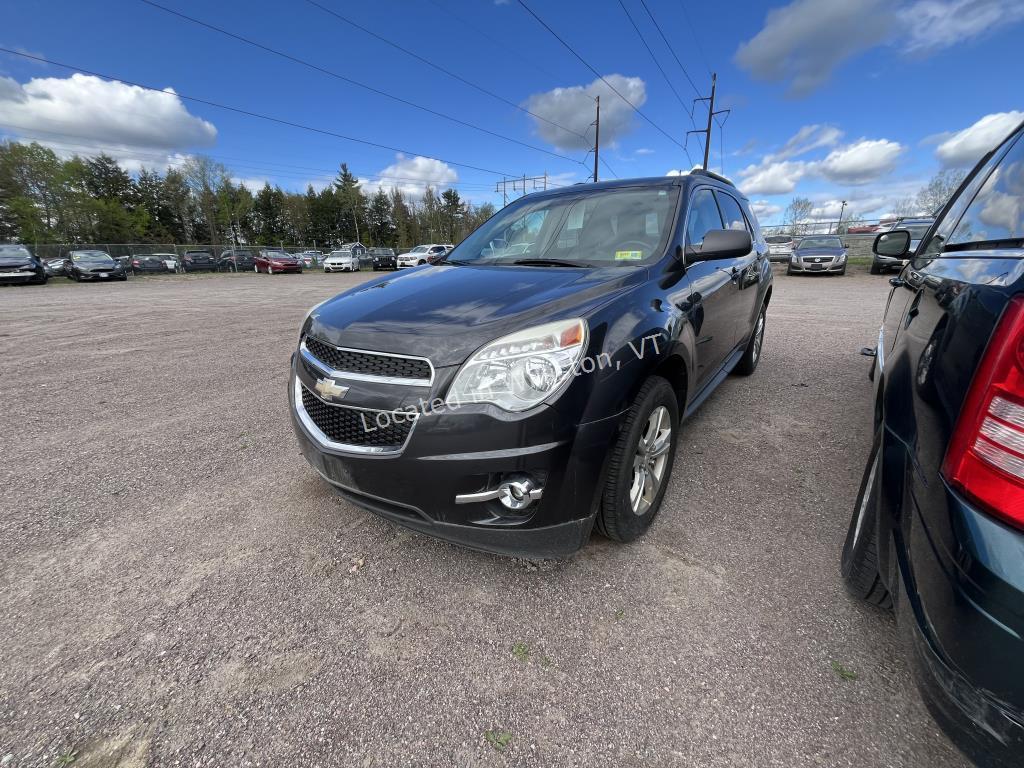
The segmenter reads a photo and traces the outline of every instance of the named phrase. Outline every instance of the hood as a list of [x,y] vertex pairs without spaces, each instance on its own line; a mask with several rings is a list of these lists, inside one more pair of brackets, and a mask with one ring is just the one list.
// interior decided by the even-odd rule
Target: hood
[[0,267],[8,268],[13,267],[34,266],[35,264],[33,257],[21,255],[0,255]]
[[372,280],[335,297],[317,308],[310,317],[309,333],[337,346],[428,357],[437,367],[460,364],[479,347],[503,335],[548,321],[577,316],[584,317],[617,293],[645,279],[645,268],[576,269],[551,267],[480,266],[439,265],[419,268]]

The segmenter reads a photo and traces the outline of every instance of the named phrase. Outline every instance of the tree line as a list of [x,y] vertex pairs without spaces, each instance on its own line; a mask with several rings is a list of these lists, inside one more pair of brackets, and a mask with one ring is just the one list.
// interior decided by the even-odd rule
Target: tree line
[[247,245],[315,245],[325,249],[349,242],[406,249],[423,242],[459,242],[495,212],[492,204],[474,205],[462,199],[457,190],[427,188],[421,197],[411,197],[396,189],[379,188],[369,196],[343,162],[334,181],[318,192],[311,184],[304,193],[289,192],[268,183],[256,191],[232,182],[229,168],[205,156],[192,156],[179,166],[128,174],[111,156],[60,158],[54,151],[37,143],[0,142],[0,242],[45,243],[215,243]]

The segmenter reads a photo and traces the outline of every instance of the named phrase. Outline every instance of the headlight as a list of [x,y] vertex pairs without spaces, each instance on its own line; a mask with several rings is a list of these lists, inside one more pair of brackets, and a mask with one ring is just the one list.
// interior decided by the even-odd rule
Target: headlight
[[838,263],[844,262],[847,256],[847,255],[844,251],[843,253],[841,253],[837,256],[836,261]]
[[541,325],[500,338],[484,346],[463,365],[449,391],[447,401],[451,407],[470,402],[491,403],[507,411],[523,411],[538,404],[555,393],[570,379],[586,348],[588,331],[586,322],[581,319],[571,319]]
[[798,254],[793,253],[791,256],[791,262],[794,263],[798,263],[799,259],[797,255]]

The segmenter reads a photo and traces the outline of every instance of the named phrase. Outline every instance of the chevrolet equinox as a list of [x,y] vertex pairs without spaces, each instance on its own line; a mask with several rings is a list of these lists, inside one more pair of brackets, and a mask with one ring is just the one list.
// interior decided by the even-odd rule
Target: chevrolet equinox
[[302,451],[311,465],[336,492],[356,505],[411,528],[477,549],[537,557],[565,556],[584,546],[594,526],[611,540],[630,541],[644,532],[659,511],[671,473],[681,424],[731,372],[752,374],[760,358],[772,281],[767,246],[746,200],[732,184],[714,174],[696,171],[682,177],[627,180],[575,186],[526,196],[503,208],[440,261],[372,279],[313,308],[303,322],[289,380],[289,406]]

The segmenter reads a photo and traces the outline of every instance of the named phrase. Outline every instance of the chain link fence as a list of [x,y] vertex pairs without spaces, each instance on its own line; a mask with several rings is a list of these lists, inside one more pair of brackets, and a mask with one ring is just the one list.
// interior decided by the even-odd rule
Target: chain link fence
[[116,258],[130,258],[136,256],[169,254],[179,259],[188,251],[207,251],[217,259],[227,250],[242,250],[255,253],[262,249],[282,250],[294,254],[313,250],[325,253],[324,249],[310,246],[262,246],[234,245],[230,243],[212,244],[141,243],[91,243],[55,244],[39,244],[27,246],[36,256],[43,260],[65,258],[69,252],[76,250],[101,250]]

